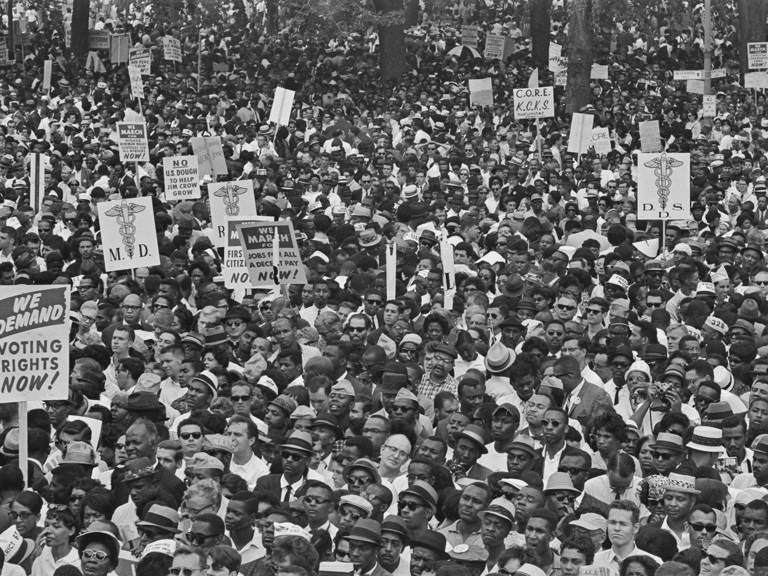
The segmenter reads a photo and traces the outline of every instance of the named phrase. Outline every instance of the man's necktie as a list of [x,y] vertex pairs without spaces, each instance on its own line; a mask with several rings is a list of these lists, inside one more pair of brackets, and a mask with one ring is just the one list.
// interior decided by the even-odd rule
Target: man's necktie
[[618,386],[616,386],[613,403],[616,405],[619,403],[619,398],[620,392],[622,388]]
[[289,484],[286,489],[285,495],[283,499],[283,502],[290,502],[290,500],[292,489],[292,485]]

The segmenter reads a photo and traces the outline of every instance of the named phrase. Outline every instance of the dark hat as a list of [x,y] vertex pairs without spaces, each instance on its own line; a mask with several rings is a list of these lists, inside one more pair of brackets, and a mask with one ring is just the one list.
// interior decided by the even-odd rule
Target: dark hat
[[381,381],[383,386],[398,386],[408,384],[408,375],[406,367],[403,363],[396,361],[387,361],[384,365]]
[[485,445],[485,436],[484,431],[481,427],[474,424],[469,424],[462,430],[456,434],[456,439],[465,438],[473,442],[478,445],[482,454],[486,454],[488,451]]
[[203,336],[199,334],[190,332],[184,334],[181,338],[181,344],[189,344],[200,348],[200,349],[204,348],[205,340]]
[[719,402],[712,402],[707,408],[705,412],[702,416],[702,423],[710,425],[716,425],[726,418],[735,415],[730,405],[724,401]]
[[436,553],[440,557],[437,559],[446,559],[449,557],[446,549],[447,542],[445,536],[437,531],[427,530],[420,534],[418,540],[411,543],[411,549],[418,547],[426,548]]
[[268,404],[273,405],[277,407],[283,411],[289,417],[297,407],[296,401],[290,396],[284,394],[280,394]]
[[383,519],[381,526],[381,531],[382,533],[386,532],[395,534],[400,537],[400,538],[406,546],[408,542],[408,534],[404,519],[394,515],[390,515]]
[[454,359],[458,358],[458,353],[454,346],[444,343],[440,343],[434,347],[434,352],[444,353]]
[[500,323],[499,327],[503,329],[504,328],[517,328],[521,330],[524,328],[522,322],[516,314],[510,314]]
[[96,530],[90,529],[80,534],[77,538],[77,547],[83,551],[90,542],[97,541],[104,545],[109,550],[111,562],[117,563],[120,551],[122,547],[122,543],[116,535],[106,529],[102,530]]
[[337,437],[340,437],[344,434],[339,425],[338,420],[333,414],[326,412],[322,412],[316,417],[311,426],[312,429],[324,427],[333,430]]
[[376,520],[368,519],[359,519],[352,528],[347,538],[348,540],[366,543],[378,546],[381,544],[381,525]]
[[437,493],[431,485],[421,480],[417,480],[411,486],[400,492],[400,495],[408,494],[416,497],[420,499],[433,509],[434,512],[437,509],[438,499]]
[[225,321],[231,319],[242,319],[246,323],[251,322],[251,316],[248,310],[244,306],[235,305],[230,308],[227,312],[225,316]]
[[156,394],[148,391],[145,392],[134,392],[129,395],[124,407],[127,411],[138,412],[144,412],[155,411],[163,407],[163,405],[159,401]]
[[647,344],[644,351],[643,355],[643,359],[648,362],[651,362],[659,360],[663,360],[667,358],[667,349],[664,345],[660,344]]
[[733,250],[734,252],[739,250],[738,244],[733,238],[729,237],[721,237],[718,241],[717,245],[718,249],[725,248]]
[[517,311],[526,310],[535,313],[537,312],[537,307],[536,309],[535,301],[531,298],[524,297],[519,300],[517,307]]
[[205,341],[205,348],[212,348],[228,342],[228,337],[223,326],[218,325],[210,327],[204,334]]
[[143,478],[153,476],[155,472],[153,465],[149,458],[145,457],[139,457],[127,462],[124,469],[124,481],[129,482]]
[[625,345],[619,345],[614,348],[609,350],[609,361],[616,357],[621,356],[625,357],[631,360],[633,359],[633,355],[632,351],[630,347]]
[[672,433],[660,432],[657,436],[655,442],[649,446],[653,449],[657,449],[659,448],[682,453],[686,451],[686,449],[682,437]]

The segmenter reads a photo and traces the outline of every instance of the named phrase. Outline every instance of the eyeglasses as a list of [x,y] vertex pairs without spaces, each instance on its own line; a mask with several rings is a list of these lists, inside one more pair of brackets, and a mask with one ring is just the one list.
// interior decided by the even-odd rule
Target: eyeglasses
[[370,304],[376,305],[380,305],[382,302],[382,300],[376,299],[366,299],[366,302]]
[[[335,553],[336,556],[340,558],[348,558],[350,557],[350,553],[345,551],[337,550]],[[183,575],[186,576],[188,575]]]
[[674,456],[672,455],[673,454],[656,452],[654,451],[652,455],[654,459],[658,459],[666,461],[671,459]]
[[689,521],[689,525],[695,532],[701,532],[705,530],[709,533],[715,533],[718,527],[714,524],[690,523]]
[[195,544],[199,544],[203,542],[209,538],[215,537],[217,535],[200,533],[189,532],[187,535],[187,539],[190,543]]
[[567,473],[570,475],[577,475],[585,472],[587,471],[583,468],[575,467],[569,467],[559,466],[558,471],[562,473]]
[[656,307],[661,307],[662,303],[663,302],[653,302],[647,301],[647,306],[649,307],[658,308]]
[[558,309],[562,310],[571,311],[575,310],[577,306],[562,304],[557,304]]
[[122,309],[127,310],[139,310],[143,307],[140,306],[124,305],[121,305]]
[[386,433],[386,431],[381,429],[371,428],[363,428],[362,430],[362,434],[371,434]]
[[365,331],[365,327],[354,327],[350,326],[349,329],[352,332],[363,332]]
[[281,455],[284,460],[290,460],[298,462],[298,461],[302,460],[305,456],[301,454],[292,452],[282,451]]
[[407,457],[408,453],[405,451],[392,446],[386,444],[381,447],[382,452],[384,450],[396,453],[400,456]]
[[225,322],[225,326],[238,327],[244,324],[245,323],[241,320],[229,320]]
[[371,478],[366,475],[361,476],[349,476],[347,479],[347,484],[357,486],[362,486],[371,483]]
[[82,557],[87,560],[88,559],[95,559],[101,561],[105,560],[109,556],[107,552],[89,549],[85,549],[82,553]]
[[14,520],[20,519],[25,520],[33,516],[33,514],[28,512],[17,512],[11,511],[9,514],[10,518]]
[[398,508],[401,512],[404,508],[410,511],[414,511],[425,506],[419,502],[409,501],[398,501]]
[[391,411],[395,413],[404,413],[410,411],[408,410],[413,410],[413,406],[400,406],[394,405],[391,407]]
[[556,427],[562,425],[562,422],[558,420],[542,420],[541,423],[544,426],[551,426]]
[[325,504],[331,501],[328,499],[323,499],[319,497],[309,495],[311,496],[305,496],[304,498],[304,502],[311,505],[318,504]]
[[230,398],[232,402],[245,402],[251,399],[251,398],[250,394],[246,396],[231,396]]
[[199,432],[184,432],[186,433],[181,433],[179,434],[180,438],[184,440],[188,440],[191,438],[196,440],[201,438],[203,433]]

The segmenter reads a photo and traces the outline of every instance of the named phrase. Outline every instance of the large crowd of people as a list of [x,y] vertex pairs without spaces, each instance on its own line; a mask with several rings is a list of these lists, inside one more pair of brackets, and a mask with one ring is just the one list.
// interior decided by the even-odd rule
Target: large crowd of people
[[[152,62],[142,103],[131,97],[128,70],[101,49],[80,56],[70,53],[66,3],[14,1],[10,8],[18,47],[0,83],[0,286],[70,285],[69,398],[29,402],[25,427],[19,427],[17,404],[0,404],[0,576],[766,576],[768,570],[768,269],[766,265],[768,122],[764,94],[742,88],[734,7],[715,1],[713,62],[726,76],[714,80],[716,115],[708,120],[695,84],[673,81],[673,71],[703,68],[702,6],[680,1],[616,1],[613,14],[595,15],[595,58],[609,67],[608,79],[592,80],[592,104],[581,110],[610,131],[611,152],[568,151],[571,120],[564,87],[555,87],[555,116],[537,121],[515,119],[511,89],[527,86],[533,69],[528,4],[519,0],[422,6],[420,24],[406,30],[407,73],[396,81],[381,81],[377,30],[327,35],[329,26],[280,6],[280,33],[266,33],[266,3],[222,3],[220,21],[203,25],[193,2],[181,3],[177,20],[159,18],[158,3],[91,2],[92,28],[130,35],[134,46],[150,48]],[[211,223],[208,183],[251,179],[259,216],[292,223],[307,282],[270,288],[231,287]],[[690,156],[690,219],[660,222],[637,219],[639,121],[658,120],[664,148]],[[97,205],[102,201],[151,196],[161,263],[148,268],[106,271]],[[192,154],[191,137],[219,138],[229,174],[203,178],[200,199],[169,202],[164,195],[163,157]],[[147,121],[150,162],[121,161],[115,122],[139,114]],[[296,91],[290,123],[279,127],[268,120],[276,87]],[[494,106],[470,105],[469,78],[492,78]],[[567,8],[554,3],[549,41],[568,47]],[[482,58],[484,36],[493,33],[510,38],[503,60]],[[44,189],[35,203],[30,176],[33,153],[44,159]],[[182,41],[182,63],[164,61],[163,38],[170,34]],[[462,47],[462,25],[479,29],[479,54]],[[52,60],[51,89],[42,84],[45,60]],[[551,87],[555,77],[542,67],[539,84]],[[20,443],[28,449],[26,476],[20,467]],[[395,250],[396,270],[387,270],[387,253]]]

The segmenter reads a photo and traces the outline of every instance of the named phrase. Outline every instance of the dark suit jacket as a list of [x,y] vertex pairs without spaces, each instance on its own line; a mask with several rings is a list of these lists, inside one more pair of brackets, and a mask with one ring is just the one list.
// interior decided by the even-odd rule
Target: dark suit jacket
[[574,401],[570,403],[569,417],[576,420],[583,426],[585,426],[594,412],[596,407],[601,406],[605,406],[613,408],[613,404],[612,400],[605,391],[595,385],[585,381],[578,395],[579,403],[574,405]]
[[255,488],[261,491],[273,494],[279,502],[281,494],[281,490],[280,481],[283,474],[269,474],[258,479]]

